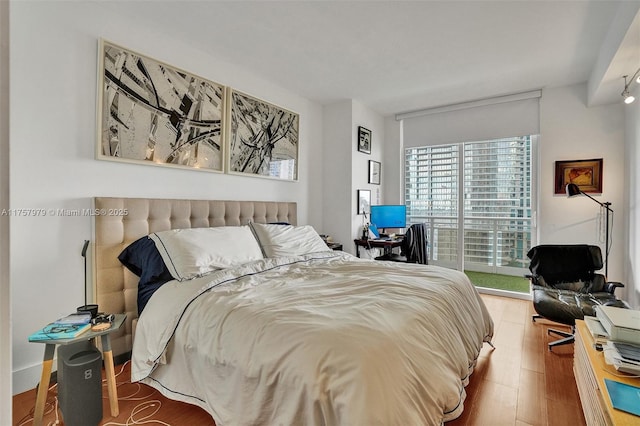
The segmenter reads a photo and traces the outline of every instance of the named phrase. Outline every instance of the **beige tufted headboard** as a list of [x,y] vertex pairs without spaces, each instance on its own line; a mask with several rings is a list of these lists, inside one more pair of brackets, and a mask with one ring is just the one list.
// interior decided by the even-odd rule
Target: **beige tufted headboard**
[[114,355],[126,354],[132,350],[132,322],[137,319],[137,288],[138,278],[121,264],[117,257],[126,246],[141,237],[151,233],[171,229],[244,225],[250,222],[262,223],[277,222],[286,222],[297,225],[297,205],[293,202],[231,201],[158,199],[123,198],[95,197],[94,201],[95,207],[95,231],[93,249],[94,298],[101,312],[112,313],[127,313],[127,320],[122,329],[112,334],[111,342]]

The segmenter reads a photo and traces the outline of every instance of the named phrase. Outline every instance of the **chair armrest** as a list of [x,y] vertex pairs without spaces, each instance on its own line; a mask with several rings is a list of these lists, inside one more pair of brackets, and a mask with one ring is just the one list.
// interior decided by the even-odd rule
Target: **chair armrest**
[[626,286],[625,285],[619,282],[607,282],[606,285],[606,291],[611,294],[614,294],[616,288],[621,287],[621,288]]

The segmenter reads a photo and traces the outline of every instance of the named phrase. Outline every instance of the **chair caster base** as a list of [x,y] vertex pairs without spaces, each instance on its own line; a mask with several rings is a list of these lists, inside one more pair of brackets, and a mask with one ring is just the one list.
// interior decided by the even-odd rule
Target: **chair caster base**
[[547,330],[549,335],[554,334],[565,338],[548,343],[548,347],[549,351],[552,351],[553,347],[568,344],[574,343],[575,339],[574,332],[575,334],[575,329],[573,326],[571,332],[561,331],[563,330],[549,329]]

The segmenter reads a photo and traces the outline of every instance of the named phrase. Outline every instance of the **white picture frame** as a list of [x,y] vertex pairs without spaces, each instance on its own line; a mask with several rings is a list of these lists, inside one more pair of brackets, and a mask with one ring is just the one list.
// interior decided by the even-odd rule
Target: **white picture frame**
[[105,40],[99,39],[97,129],[96,158],[102,160],[123,161],[132,163],[165,166],[224,173],[225,155],[225,86],[194,74]]
[[290,181],[298,181],[299,153],[299,115],[293,112],[252,96],[229,88],[228,101],[229,121],[227,171],[231,174],[239,174]]

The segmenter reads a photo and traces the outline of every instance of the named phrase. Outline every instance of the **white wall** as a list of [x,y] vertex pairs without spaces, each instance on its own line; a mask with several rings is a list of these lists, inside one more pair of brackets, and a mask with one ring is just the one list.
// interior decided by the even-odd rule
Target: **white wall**
[[601,202],[610,201],[614,212],[612,239],[609,261],[609,280],[620,281],[624,280],[623,260],[625,252],[625,227],[624,180],[624,129],[622,103],[593,107],[586,107],[586,83],[543,90],[540,106],[539,183],[538,189],[539,199],[538,220],[539,244],[580,243],[599,245],[604,252],[604,245],[598,233],[598,215],[600,211],[598,204],[584,196],[568,198],[564,195],[554,195],[554,179],[555,161],[603,158],[603,193],[593,197]]
[[[385,162],[382,157],[385,147],[385,122],[381,116],[360,102],[353,100],[345,100],[323,107],[324,121],[324,184],[323,229],[337,241],[342,242],[344,251],[355,254],[353,239],[360,237],[364,218],[357,214],[357,189],[370,189],[373,204],[381,203],[383,199],[382,185],[368,184],[368,160],[374,160],[382,163],[382,180],[386,179]],[[362,126],[372,131],[371,155],[357,151],[358,126]]]
[[[352,192],[351,212],[357,212],[357,189],[371,190],[371,205],[384,203],[384,197],[382,193],[382,185],[370,184],[368,182],[369,160],[381,162],[381,184],[386,174],[387,163],[382,160],[385,144],[385,134],[384,119],[377,113],[358,101],[353,101],[352,111],[353,113],[352,118],[353,122],[352,129],[352,162],[351,166]],[[368,154],[358,151],[357,146],[359,125],[371,130],[371,153]],[[352,224],[352,239],[356,238],[362,234],[363,216],[354,214]],[[369,222],[368,218],[365,222]]]
[[[241,69],[212,57],[164,35],[161,28],[148,27],[126,17],[113,15],[111,9],[102,7],[99,2],[47,2],[11,2],[11,92],[10,109],[11,187],[10,204],[12,208],[79,209],[90,207],[90,197],[103,196],[297,201],[299,222],[322,228],[322,145],[323,141],[322,110],[320,106],[261,79],[258,71]],[[295,183],[264,179],[95,160],[97,45],[100,37],[294,111],[300,114],[299,182]],[[91,239],[90,217],[48,217],[14,217],[11,222],[10,263],[12,306],[13,392],[18,393],[35,386],[38,381],[44,346],[27,342],[28,335],[48,322],[70,312],[83,303],[83,265],[80,253],[83,239]]]
[[386,143],[384,149],[383,157],[385,173],[382,181],[384,197],[385,204],[404,204],[404,184],[403,180],[404,174],[404,149],[401,144],[402,138],[401,122],[396,120],[394,116],[389,116],[384,119],[385,131],[385,137]]
[[[11,347],[9,343],[11,339],[11,320],[9,265],[10,256],[9,245],[9,216],[0,216],[0,368],[0,424],[11,424],[12,420],[11,381]],[[0,2],[0,209],[6,209],[9,205],[9,70],[9,2]]]
[[[626,299],[635,309],[640,309],[640,177],[640,171],[638,167],[640,163],[640,102],[637,100],[632,104],[624,106],[625,120],[625,179],[624,186],[626,190],[625,197],[625,204],[627,211],[626,221],[628,228],[626,239],[627,255],[624,260],[624,282],[628,285],[625,289]],[[640,86],[633,84],[632,88],[636,99],[640,98]]]
[[349,219],[354,214],[351,208],[352,203],[351,186],[352,139],[351,135],[352,123],[352,100],[346,100],[323,107],[323,133],[325,140],[323,148],[324,185],[323,190],[323,223],[322,232],[328,234],[336,241],[342,243],[344,250],[353,253],[353,246],[350,242],[352,233]]

